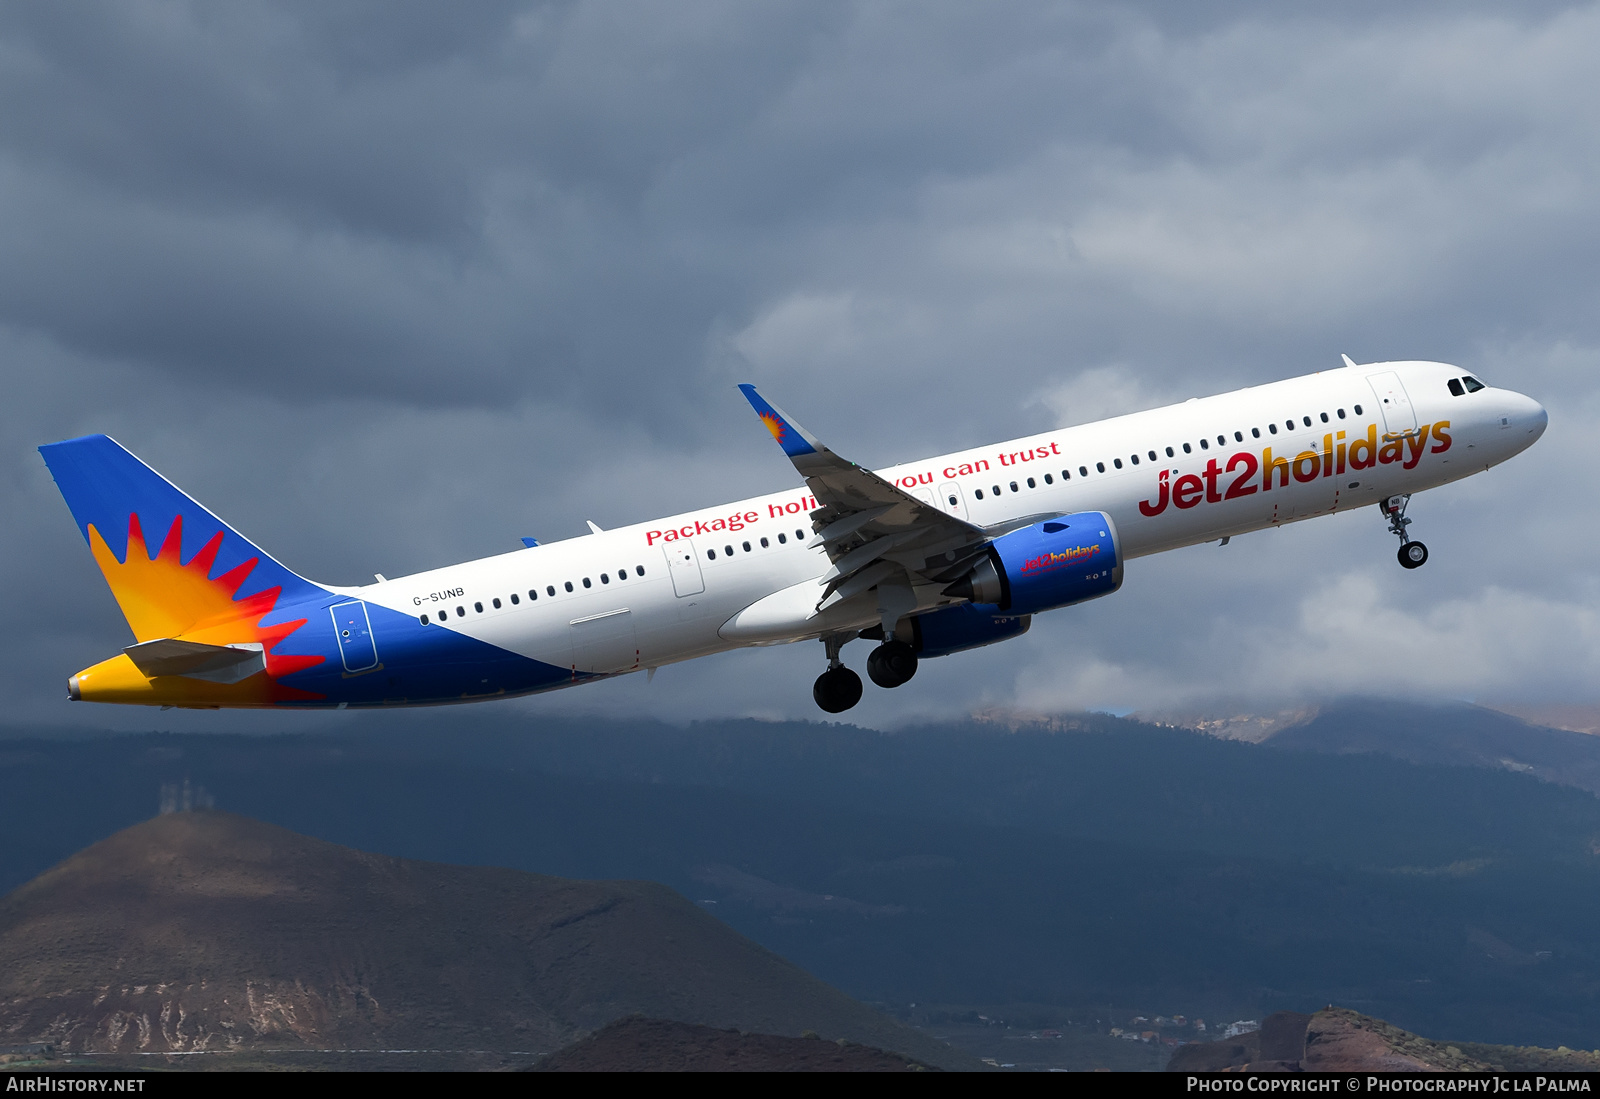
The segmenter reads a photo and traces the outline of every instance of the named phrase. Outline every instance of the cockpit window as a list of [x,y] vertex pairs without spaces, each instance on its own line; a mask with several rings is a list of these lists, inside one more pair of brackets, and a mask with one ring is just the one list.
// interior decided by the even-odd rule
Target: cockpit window
[[1461,396],[1465,394],[1460,380],[1453,378],[1448,381],[1447,385],[1450,392],[1453,396]]
[[1463,385],[1468,393],[1474,393],[1487,387],[1473,376],[1464,376],[1461,380]]

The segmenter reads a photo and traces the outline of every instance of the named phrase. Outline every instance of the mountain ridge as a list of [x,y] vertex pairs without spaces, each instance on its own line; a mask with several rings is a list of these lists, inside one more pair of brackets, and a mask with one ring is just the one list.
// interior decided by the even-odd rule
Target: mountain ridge
[[110,1054],[318,1048],[413,1048],[551,1052],[617,1018],[636,1014],[795,1037],[807,1030],[899,1052],[923,1061],[959,1061],[948,1048],[877,1013],[732,930],[662,884],[636,881],[577,881],[500,868],[453,866],[361,852],[226,812],[199,810],[161,815],[100,841],[0,899],[0,1034],[55,1044],[66,1051]]

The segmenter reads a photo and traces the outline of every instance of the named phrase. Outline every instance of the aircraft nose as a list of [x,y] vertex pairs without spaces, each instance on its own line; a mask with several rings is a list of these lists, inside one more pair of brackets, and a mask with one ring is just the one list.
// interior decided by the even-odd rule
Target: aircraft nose
[[1548,425],[1548,412],[1539,402],[1528,396],[1516,394],[1516,409],[1514,413],[1514,422],[1518,424],[1531,436],[1530,442],[1541,437]]

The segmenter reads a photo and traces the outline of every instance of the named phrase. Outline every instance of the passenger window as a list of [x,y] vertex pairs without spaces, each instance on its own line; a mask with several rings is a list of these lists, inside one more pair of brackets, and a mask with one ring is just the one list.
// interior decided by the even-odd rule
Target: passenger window
[[1002,493],[1001,487],[997,484],[992,486],[992,491],[994,496],[999,497]]
[[480,602],[475,602],[474,606],[477,613],[483,613],[483,604]]
[[574,587],[572,581],[564,582],[564,587],[566,591],[570,593],[574,591]]
[[729,557],[733,557],[734,551],[731,545],[727,545],[729,546],[725,546],[725,555]]
[[[556,588],[552,585],[547,585],[547,593],[550,597],[554,597],[556,594]],[[570,583],[568,586],[568,590],[570,590]]]
[[1153,462],[1158,460],[1158,456],[1155,450],[1148,451],[1148,456],[1149,460]]
[[1294,431],[1295,425],[1293,420],[1287,420],[1285,423],[1286,430],[1290,432]]
[[1187,454],[1192,453],[1192,449],[1191,444],[1185,442],[1182,446],[1183,452]]
[[742,548],[744,552],[751,552],[752,547],[750,543],[747,541],[742,543]]
[[1113,462],[1115,468],[1120,469],[1124,466],[1120,458],[1116,458]]
[[512,593],[509,597],[510,601],[513,605],[520,605],[520,598],[516,593]]
[[1019,491],[1018,482],[1010,482],[1009,485],[1010,489],[1013,493],[1017,493]]
[[[536,589],[530,589],[528,592],[528,597],[530,601],[536,601],[538,597]],[[554,594],[553,588],[549,594]]]
[[1135,454],[1130,456],[1131,461],[1133,465],[1139,465],[1139,456]]
[[502,609],[502,605],[501,601],[497,596],[492,600],[492,604],[495,609]]
[[1309,428],[1312,424],[1312,419],[1308,416],[1303,416],[1303,422],[1304,426]]
[[714,549],[707,549],[707,556],[709,560],[715,560],[716,556],[716,553]]
[[780,544],[786,543],[787,539],[785,534],[779,533],[777,537]]
[[[768,538],[763,536],[760,540],[760,545],[764,548],[769,548],[770,544]],[[953,497],[952,500],[953,503]]]
[[1260,438],[1260,428],[1251,428],[1252,438]]
[[457,610],[457,616],[462,618],[466,617],[466,613],[464,607],[458,605]]
[[1487,387],[1473,376],[1463,376],[1461,380],[1464,387],[1467,393],[1474,393]]
[[1330,416],[1325,412],[1320,413],[1320,418],[1321,422],[1326,423],[1330,422]]
[[805,539],[805,535],[803,531],[797,529],[796,533],[796,537],[797,541],[803,542]]
[[1104,462],[1096,462],[1096,468],[1098,472],[1102,473],[1106,472]]
[[984,497],[984,491],[980,488],[974,490],[974,495],[977,500],[982,500]]
[[645,574],[645,569],[642,565],[635,567],[636,575],[642,578]]
[[1217,438],[1218,446],[1226,446],[1226,437],[1223,435],[1219,435]]
[[584,588],[591,588],[592,584],[589,577],[584,577],[582,581]]
[[1027,479],[1027,484],[1030,489],[1036,488],[1037,486],[1035,479],[1031,477]]
[[620,581],[625,580],[628,574],[626,567],[618,570],[617,574],[617,579]]
[[609,574],[605,573],[600,573],[600,579],[602,584],[610,584],[610,579]]
[[1242,442],[1243,438],[1243,434],[1239,431],[1235,431],[1234,435],[1236,442]]
[[1278,434],[1278,429],[1275,422],[1273,423],[1269,423],[1268,429],[1269,433],[1274,434]]
[[429,614],[424,614],[420,616],[420,620],[421,624],[425,625],[429,624]]
[[1337,417],[1340,419],[1346,419],[1346,413],[1343,408],[1340,408],[1336,410]]
[[[1080,466],[1080,477],[1087,477],[1087,466]],[[1066,471],[1063,471],[1065,477],[1066,475]],[[1103,472],[1103,466],[1102,469]]]
[[[1053,484],[1053,476],[1050,474],[1046,474],[1042,476],[1046,485]],[[952,496],[952,505],[955,501]]]
[[1352,407],[1356,415],[1363,415],[1363,410],[1361,404],[1357,404]]
[[1209,443],[1207,439],[1203,438],[1199,440],[1199,444],[1202,450],[1209,449]]
[[1165,448],[1165,453],[1168,458],[1172,458],[1175,457],[1175,453],[1173,447],[1169,446]]

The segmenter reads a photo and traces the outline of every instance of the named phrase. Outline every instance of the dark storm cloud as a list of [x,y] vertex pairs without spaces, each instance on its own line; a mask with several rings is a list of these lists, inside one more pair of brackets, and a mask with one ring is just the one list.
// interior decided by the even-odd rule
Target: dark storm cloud
[[[1435,561],[1402,584],[1378,523],[1355,515],[1139,563],[1116,599],[1039,620],[1033,633],[906,692],[869,694],[865,719],[983,704],[1122,706],[1195,697],[1372,689],[1446,694],[1525,689],[1580,695],[1600,668],[1600,605],[1578,472],[1600,418],[1599,259],[1600,101],[1592,74],[1600,17],[1594,4],[1348,4],[1316,12],[1258,3],[987,5],[919,3],[142,4],[0,8],[0,332],[8,524],[0,567],[31,582],[13,598],[19,641],[0,666],[0,686],[27,712],[61,720],[60,680],[123,643],[122,625],[32,448],[42,441],[108,430],[281,557],[319,579],[348,584],[511,548],[522,533],[555,538],[791,484],[792,476],[730,386],[753,379],[844,454],[881,464],[1337,364],[1338,357],[1454,359],[1559,408],[1549,436],[1524,460],[1425,501]],[[804,714],[817,656],[806,646],[734,655],[525,706]],[[1484,515],[1517,522],[1520,538],[1483,538]],[[1237,655],[1219,682],[1217,652]]]

